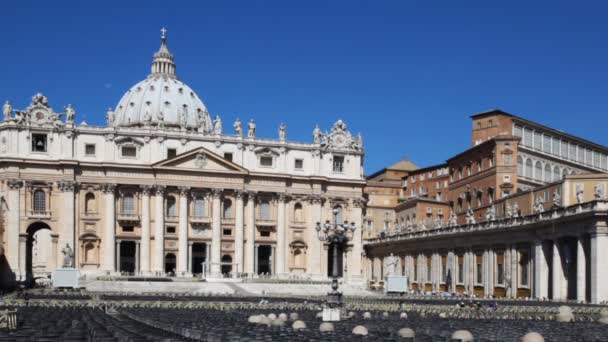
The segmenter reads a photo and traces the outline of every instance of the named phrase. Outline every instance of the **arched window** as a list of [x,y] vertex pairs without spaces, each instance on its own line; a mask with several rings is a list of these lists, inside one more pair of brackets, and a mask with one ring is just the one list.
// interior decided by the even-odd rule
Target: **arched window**
[[174,196],[171,196],[167,197],[166,216],[172,217],[177,216],[176,209],[176,200]]
[[562,171],[562,178],[565,178],[569,173],[565,167]]
[[338,205],[337,204],[334,208],[334,217],[337,224],[342,224],[344,223],[343,210],[342,206]]
[[46,211],[46,195],[44,191],[42,190],[35,190],[33,196],[33,210],[37,212],[42,212]]
[[553,170],[553,181],[557,181],[560,180],[561,176],[560,170],[558,166],[555,166]]
[[525,163],[524,177],[526,177],[532,179],[533,169],[533,164],[531,159],[527,159]]
[[551,174],[552,174],[550,165],[548,164],[545,165],[544,180],[546,182],[551,182]]
[[85,196],[85,213],[93,213],[96,211],[95,204],[95,195],[92,193],[87,193]]
[[197,195],[194,200],[193,207],[194,217],[204,217],[205,215],[205,201],[203,196]]
[[541,181],[542,181],[542,164],[540,161],[536,161],[535,166],[535,172],[534,179]]
[[97,261],[96,259],[97,259],[95,255],[95,246],[93,242],[89,242],[85,245],[84,250],[85,248],[85,262],[90,263]]
[[518,156],[517,159],[517,175],[520,176],[524,176],[524,171],[523,158],[520,156]]
[[134,214],[135,212],[135,200],[133,194],[125,194],[123,197],[122,201],[122,205],[121,212],[124,214]]
[[260,204],[260,219],[263,220],[270,220],[270,205],[268,201],[267,200],[263,200]]
[[301,222],[303,221],[303,217],[302,212],[303,212],[303,208],[301,203],[296,203],[294,206],[294,221],[297,222]]
[[232,201],[229,199],[225,199],[223,202],[223,217],[226,218],[232,218]]

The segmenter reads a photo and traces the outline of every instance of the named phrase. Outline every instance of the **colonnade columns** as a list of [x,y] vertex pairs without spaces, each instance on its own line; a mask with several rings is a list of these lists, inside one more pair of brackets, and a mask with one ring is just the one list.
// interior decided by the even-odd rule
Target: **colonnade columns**
[[103,252],[102,261],[103,259],[102,269],[109,272],[115,272],[115,258],[115,194],[116,184],[104,184],[102,187],[105,199],[105,226],[102,243],[103,248]]
[[549,270],[544,246],[542,240],[538,240],[534,242],[534,297],[539,298],[548,298]]
[[510,296],[514,298],[518,297],[517,296],[518,282],[518,253],[517,249],[515,245],[512,245],[511,248],[510,258],[511,268],[510,266],[511,271],[511,275],[510,279],[511,281],[510,288],[509,286],[511,292]]
[[591,303],[600,303],[608,300],[608,286],[606,286],[608,279],[607,275],[608,265],[608,235],[606,227],[604,226],[601,232],[595,232],[590,235],[590,256],[591,264],[590,271]]
[[211,277],[216,278],[221,278],[221,269],[220,265],[221,255],[221,215],[220,200],[223,189],[213,189],[212,196],[212,233],[211,256]]
[[23,185],[23,182],[19,180],[7,180],[8,192],[8,204],[7,227],[7,249],[4,254],[8,261],[10,267],[18,279],[23,275],[18,271],[20,270],[19,261],[21,259],[25,259],[25,255],[20,252],[20,236],[19,238],[20,230],[20,190]]
[[120,249],[122,241],[123,240],[116,240],[115,245],[115,265],[114,265],[116,272],[121,272],[120,261],[121,263],[121,253]]
[[236,199],[235,231],[235,257],[234,261],[237,265],[237,269],[235,271],[239,273],[244,271],[243,253],[244,243],[243,210],[243,199],[244,193],[241,191],[237,191],[235,195]]
[[321,222],[322,200],[321,196],[311,196],[310,201],[311,204],[310,209],[310,219],[307,240],[310,244],[307,260],[307,270],[313,278],[321,278],[321,265],[322,245],[320,240],[318,239],[315,227],[317,222]]
[[274,259],[276,262],[276,267],[277,268],[273,269],[278,276],[282,276],[286,275],[285,263],[286,261],[286,235],[285,216],[286,196],[283,192],[278,195],[277,222],[277,230],[276,253]]
[[193,270],[192,259],[193,254],[192,253],[193,243],[192,241],[188,241],[188,254],[187,259],[188,257],[187,268],[187,272],[190,274],[192,274]]
[[[61,190],[64,203],[64,211],[61,217],[62,223],[60,234],[59,246],[62,250],[68,243],[74,252],[73,267],[78,268],[77,262],[80,250],[76,248],[75,241],[75,198],[74,193],[76,185],[74,181],[61,181],[57,183],[60,190]],[[63,265],[63,254],[59,254],[57,262],[58,265]]]
[[576,270],[577,278],[576,289],[577,297],[577,301],[586,301],[586,259],[584,247],[584,236],[580,235],[577,239],[577,258],[576,256],[577,263]]
[[[363,282],[362,271],[362,257],[363,259],[362,240],[363,229],[362,220],[362,209],[365,204],[364,200],[360,199],[354,199],[352,205],[352,216],[351,221],[354,222],[356,229],[353,234],[352,241],[352,251],[347,259],[350,262],[348,270],[349,280],[352,283],[357,283],[361,284]],[[400,274],[401,271],[397,272]]]
[[159,273],[163,273],[164,269],[164,208],[164,192],[165,188],[161,186],[157,186],[155,189],[155,222],[154,245],[154,256],[153,271]]
[[142,201],[141,214],[142,212],[141,223],[141,242],[140,251],[141,255],[140,260],[140,272],[145,275],[150,274],[150,192],[152,191],[151,187],[147,186],[143,186],[141,191]]
[[485,249],[483,253],[483,257],[482,261],[483,267],[483,276],[482,276],[484,284],[484,295],[486,296],[490,294],[490,271],[489,266],[490,268],[489,255],[489,249]]
[[494,278],[495,272],[495,253],[494,251],[491,247],[488,251],[488,276],[487,280],[488,284],[488,291],[487,295],[492,295],[494,294],[495,280],[495,276]]
[[135,260],[134,273],[136,274],[140,273],[141,269],[140,264],[141,257],[140,259],[140,241],[135,241]]
[[189,273],[188,268],[188,200],[188,196],[189,188],[185,187],[179,187],[180,194],[179,201],[179,220],[178,243],[177,271],[179,275],[186,275],[186,273]]
[[560,247],[559,240],[553,240],[552,267],[552,290],[553,294],[552,299],[557,300],[564,299],[565,296],[562,292],[562,284],[564,276],[562,267],[562,263],[560,251]]
[[246,208],[247,224],[247,244],[245,252],[245,266],[244,271],[250,275],[253,275],[255,272],[255,266],[254,268],[256,257],[255,252],[256,248],[255,243],[256,230],[255,225],[255,194],[251,192],[247,192],[247,204]]

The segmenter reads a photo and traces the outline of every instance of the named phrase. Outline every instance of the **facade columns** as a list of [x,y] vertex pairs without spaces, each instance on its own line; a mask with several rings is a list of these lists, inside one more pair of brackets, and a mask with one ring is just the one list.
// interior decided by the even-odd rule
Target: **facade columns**
[[236,199],[235,232],[235,257],[234,262],[237,264],[235,272],[238,273],[244,272],[244,250],[244,226],[243,222],[244,208],[243,198],[244,194],[242,191],[237,191],[235,195]]
[[246,217],[247,215],[247,244],[245,252],[245,264],[244,271],[251,276],[257,272],[255,265],[257,258],[257,248],[255,244],[256,231],[255,220],[255,194],[252,192],[248,192],[247,194]]
[[213,189],[212,198],[212,232],[211,255],[211,277],[217,278],[221,278],[221,269],[220,265],[221,257],[221,205],[220,201],[223,190],[221,189]]
[[586,257],[584,247],[585,243],[585,239],[584,235],[580,235],[577,239],[577,258],[576,256],[577,263],[576,270],[577,278],[576,289],[577,297],[577,301],[582,302],[586,302]]
[[18,279],[25,274],[19,274],[20,267],[19,266],[19,260],[25,258],[25,255],[20,252],[20,218],[20,190],[23,185],[23,182],[19,180],[7,180],[8,192],[8,204],[7,227],[7,250],[5,251],[5,255],[8,261],[10,267]]
[[151,187],[147,186],[143,186],[141,193],[142,198],[141,217],[141,243],[140,250],[141,254],[140,261],[140,272],[145,275],[149,274],[150,270],[150,192],[152,191]]
[[192,241],[188,241],[188,246],[187,265],[187,272],[190,274],[192,274],[193,270],[192,259],[193,253],[192,255],[193,243]]
[[135,241],[135,263],[134,272],[135,274],[139,274],[141,272],[140,261],[140,241]]
[[553,300],[559,300],[564,299],[562,292],[563,273],[561,256],[560,253],[560,247],[559,240],[553,240],[552,274],[552,284]]
[[179,219],[178,242],[178,250],[177,267],[177,271],[179,275],[184,276],[188,271],[188,196],[189,188],[185,187],[178,188],[180,192],[179,203]]
[[548,298],[549,274],[549,270],[544,246],[542,240],[538,240],[534,242],[534,297],[539,299],[542,298]]
[[256,275],[258,272],[258,252],[259,244],[254,244],[254,254],[253,267],[254,271],[253,271]]
[[116,219],[115,214],[115,194],[116,184],[104,184],[102,189],[105,194],[105,226],[102,244],[104,246],[102,259],[103,263],[102,269],[109,272],[115,272],[115,223]]
[[608,234],[604,232],[594,232],[590,238],[590,257],[591,263],[590,272],[591,302],[597,304],[608,300],[608,286],[605,285],[608,281]]
[[511,245],[511,257],[510,261],[511,265],[510,270],[511,268],[511,279],[510,277],[511,282],[510,286],[511,292],[511,297],[515,298],[517,297],[518,281],[518,253],[517,249],[515,245]]
[[122,240],[116,240],[115,245],[115,252],[116,256],[115,257],[115,266],[116,272],[121,272],[121,264],[120,266],[121,260],[121,255],[120,248]]
[[[74,193],[76,185],[74,181],[58,181],[58,187],[61,191],[64,202],[64,211],[61,217],[63,224],[60,234],[60,240],[59,244],[63,249],[68,243],[74,253],[73,264],[74,268],[78,268],[79,252],[81,251],[76,247],[75,240],[75,198]],[[62,260],[58,260],[58,264],[63,265],[63,254],[58,256]]]
[[[363,258],[362,241],[363,228],[362,217],[362,211],[365,204],[364,200],[358,198],[353,200],[351,222],[354,222],[356,229],[353,233],[352,240],[352,252],[347,260],[351,262],[348,269],[349,273],[349,282],[356,284],[362,284],[363,280],[362,273],[362,262]],[[397,273],[401,275],[401,270]]]
[[322,197],[317,195],[310,197],[310,219],[307,237],[307,241],[309,244],[309,252],[307,256],[307,271],[312,277],[319,278],[322,276],[321,271],[322,244],[317,235],[316,229],[316,223],[321,222],[322,206]]
[[164,200],[164,194],[165,188],[161,186],[157,186],[155,190],[155,222],[154,245],[154,258],[153,271],[157,273],[163,273],[164,269]]
[[277,230],[276,253],[274,259],[276,263],[276,270],[274,267],[273,270],[277,275],[282,276],[286,274],[286,267],[285,263],[287,258],[286,251],[286,229],[285,220],[286,200],[286,196],[283,192],[278,195],[277,222]]

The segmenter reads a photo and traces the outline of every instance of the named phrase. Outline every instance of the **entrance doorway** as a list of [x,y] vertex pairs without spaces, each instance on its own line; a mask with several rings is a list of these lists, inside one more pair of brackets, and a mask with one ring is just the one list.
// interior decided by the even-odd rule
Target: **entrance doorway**
[[135,273],[136,269],[135,261],[136,257],[136,245],[135,241],[121,241],[120,244],[119,258],[120,256],[119,265],[119,272]]
[[232,270],[232,257],[229,255],[223,255],[221,259],[222,264],[221,267],[221,273],[224,275],[228,275]]
[[258,247],[257,270],[257,274],[272,274],[271,266],[272,248],[268,245],[262,245]]
[[[344,243],[337,243],[337,277],[343,277],[343,251]],[[334,265],[334,247],[335,243],[331,243],[328,248],[327,258],[328,266],[327,268],[328,272],[327,277],[333,277]]]
[[192,248],[192,254],[191,258],[192,266],[192,274],[200,274],[203,272],[203,268],[202,264],[206,261],[206,257],[207,245],[204,243],[193,243]]
[[[51,229],[45,222],[34,222],[27,228],[25,264],[25,270],[26,274],[25,281],[26,286],[33,287],[35,281],[34,268],[33,268],[35,261],[45,260],[45,271],[51,271],[47,269],[49,265],[48,261],[52,259],[51,248],[52,250],[50,239],[46,239],[42,236],[50,236]],[[39,253],[49,253],[48,256],[37,255]],[[36,255],[33,254],[35,249]]]
[[176,267],[176,257],[174,253],[167,253],[165,256],[165,273],[167,273],[174,274]]

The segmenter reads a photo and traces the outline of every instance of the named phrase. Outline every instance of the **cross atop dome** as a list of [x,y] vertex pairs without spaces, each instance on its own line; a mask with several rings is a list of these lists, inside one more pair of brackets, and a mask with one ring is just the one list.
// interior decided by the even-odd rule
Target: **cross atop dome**
[[151,74],[162,74],[170,76],[175,78],[175,64],[173,60],[173,55],[169,51],[166,45],[166,35],[167,29],[163,27],[160,29],[161,35],[161,45],[158,51],[154,55],[151,70]]

